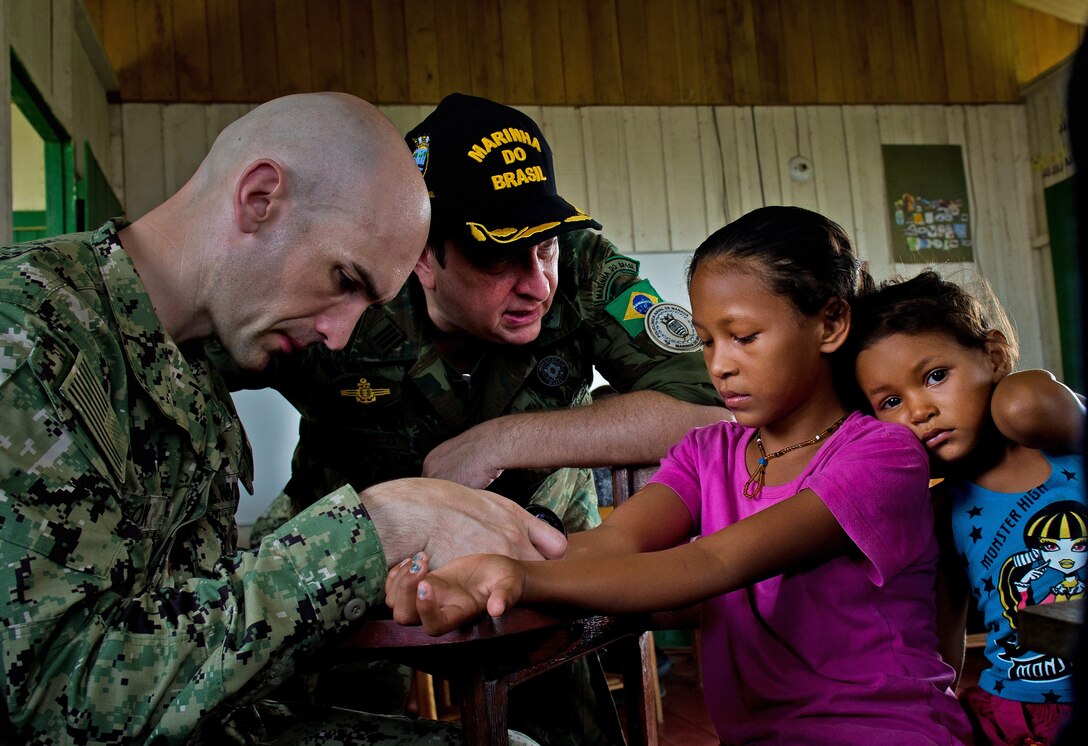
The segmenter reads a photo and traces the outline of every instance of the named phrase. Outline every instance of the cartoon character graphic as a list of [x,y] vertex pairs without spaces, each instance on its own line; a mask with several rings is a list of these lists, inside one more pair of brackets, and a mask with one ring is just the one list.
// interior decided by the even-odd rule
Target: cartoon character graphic
[[1081,574],[1088,561],[1088,510],[1082,503],[1066,500],[1050,504],[1028,519],[1024,529],[1024,543],[1028,550],[1010,556],[1002,565],[999,576],[998,589],[1004,617],[1008,620],[1012,634],[1000,641],[1010,659],[1021,653],[1017,635],[1019,610],[1029,605],[1063,602],[1083,597],[1086,590]]

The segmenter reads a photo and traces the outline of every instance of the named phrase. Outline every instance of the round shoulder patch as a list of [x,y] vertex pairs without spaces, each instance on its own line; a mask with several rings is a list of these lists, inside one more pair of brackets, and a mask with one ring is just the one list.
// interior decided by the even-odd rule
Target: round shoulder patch
[[546,385],[552,387],[556,387],[561,385],[569,378],[569,365],[562,359],[553,355],[549,355],[541,360],[538,365],[536,370],[539,380]]
[[700,349],[701,345],[693,326],[691,312],[677,304],[664,302],[652,306],[646,314],[644,322],[647,335],[659,347],[670,352],[688,352]]

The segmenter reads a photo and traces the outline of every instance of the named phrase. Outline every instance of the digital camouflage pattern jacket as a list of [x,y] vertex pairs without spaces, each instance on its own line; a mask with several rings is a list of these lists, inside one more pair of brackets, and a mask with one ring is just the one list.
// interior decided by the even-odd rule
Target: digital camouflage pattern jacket
[[251,453],[225,385],[198,346],[182,351],[167,335],[116,233],[123,223],[108,223],[97,231],[0,249],[0,542],[0,584],[6,597],[0,609],[0,651],[2,655],[0,735],[33,744],[179,743],[190,737],[217,706],[258,696],[290,674],[298,660],[381,598],[386,559],[357,494],[348,487],[321,499],[251,551],[235,551],[238,481],[250,481]]

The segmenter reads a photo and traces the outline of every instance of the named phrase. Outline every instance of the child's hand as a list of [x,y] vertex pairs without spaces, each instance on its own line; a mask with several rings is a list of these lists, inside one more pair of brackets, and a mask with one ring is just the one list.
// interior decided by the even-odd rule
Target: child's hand
[[389,570],[385,583],[385,601],[388,608],[393,609],[393,619],[403,625],[419,625],[419,618],[415,611],[415,601],[416,589],[428,566],[429,558],[424,552],[418,552],[413,556],[406,559]]
[[517,561],[500,555],[477,555],[461,558],[429,574],[425,554],[417,571],[411,572],[412,564],[403,569],[398,566],[399,576],[393,602],[394,619],[400,623],[412,624],[421,622],[428,634],[437,635],[447,632],[476,619],[485,612],[493,616],[500,616],[521,599],[524,586],[524,570]]

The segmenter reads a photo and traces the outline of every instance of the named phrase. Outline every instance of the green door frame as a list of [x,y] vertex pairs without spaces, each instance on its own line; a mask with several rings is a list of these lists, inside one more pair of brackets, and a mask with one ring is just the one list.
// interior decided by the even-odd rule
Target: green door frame
[[26,70],[13,52],[11,58],[11,98],[44,142],[47,235],[57,235],[77,230],[76,191],[74,152],[71,139],[65,129],[52,113],[45,100],[34,86]]
[[1059,322],[1059,337],[1063,364],[1062,381],[1075,391],[1084,391],[1085,372],[1082,366],[1081,336],[1083,323],[1082,297],[1084,289],[1079,286],[1080,274],[1078,270],[1078,241],[1075,187],[1075,178],[1068,178],[1045,188],[1044,193]]

